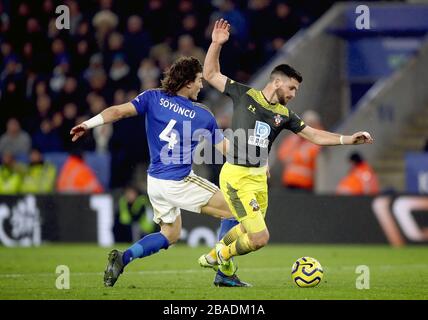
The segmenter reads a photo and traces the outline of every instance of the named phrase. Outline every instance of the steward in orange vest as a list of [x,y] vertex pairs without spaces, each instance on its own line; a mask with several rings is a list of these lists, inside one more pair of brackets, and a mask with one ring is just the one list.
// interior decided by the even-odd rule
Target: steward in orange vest
[[351,170],[339,183],[336,190],[336,194],[347,195],[371,195],[379,193],[379,185],[377,177],[374,171],[368,163],[364,161],[361,155],[357,153],[353,153],[349,159],[352,164]]
[[[284,143],[279,150],[278,156],[281,161],[286,163],[282,176],[282,183],[285,187],[310,190],[313,190],[316,165],[316,160],[320,150],[320,146],[314,144],[296,135],[288,136],[289,141],[284,141]],[[293,145],[289,151],[286,150],[292,145]]]
[[[297,135],[290,135],[282,141],[277,154],[279,160],[283,163],[284,167],[282,175],[282,185],[291,189],[298,189],[312,191],[314,187],[316,164],[316,160],[320,150],[320,146],[313,143]],[[312,110],[307,110],[302,114],[303,121],[310,126],[317,129],[323,129],[318,114]]]
[[82,157],[79,153],[72,153],[68,158],[62,168],[57,182],[57,192],[76,193],[99,193],[103,192],[103,188],[96,176],[89,166],[85,163]]

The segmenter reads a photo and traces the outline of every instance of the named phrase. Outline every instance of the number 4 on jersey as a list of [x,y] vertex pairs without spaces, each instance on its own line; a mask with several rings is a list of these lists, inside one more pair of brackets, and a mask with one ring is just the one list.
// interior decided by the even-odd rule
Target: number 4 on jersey
[[[168,149],[172,150],[177,142],[178,142],[176,138],[177,137],[176,133],[170,131],[172,131],[172,130],[176,123],[176,120],[171,119],[167,126],[164,129],[160,134],[159,137],[161,140],[169,142],[168,143]],[[171,132],[171,133],[168,137],[168,135]]]

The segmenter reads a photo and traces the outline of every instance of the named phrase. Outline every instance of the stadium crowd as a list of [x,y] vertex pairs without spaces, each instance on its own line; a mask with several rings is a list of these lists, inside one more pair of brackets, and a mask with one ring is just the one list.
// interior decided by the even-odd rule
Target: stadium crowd
[[[203,62],[209,42],[212,23],[219,17],[225,17],[232,24],[232,40],[222,51],[222,68],[224,73],[239,81],[247,82],[251,75],[277,51],[292,36],[300,29],[310,24],[332,4],[330,0],[317,5],[310,1],[236,0],[179,0],[175,1],[157,0],[133,1],[96,0],[89,1],[67,0],[18,1],[0,0],[0,153],[3,159],[2,167],[16,162],[30,163],[30,151],[34,148],[42,153],[53,152],[72,152],[76,146],[79,150],[111,154],[111,173],[110,188],[123,187],[131,180],[136,164],[148,162],[148,151],[145,139],[144,119],[139,118],[129,119],[98,128],[89,134],[78,144],[72,144],[69,133],[73,126],[97,114],[110,105],[127,102],[143,90],[159,86],[163,71],[178,57],[193,55]],[[70,10],[70,29],[59,30],[56,23],[59,15],[56,11],[57,6],[65,4]]]

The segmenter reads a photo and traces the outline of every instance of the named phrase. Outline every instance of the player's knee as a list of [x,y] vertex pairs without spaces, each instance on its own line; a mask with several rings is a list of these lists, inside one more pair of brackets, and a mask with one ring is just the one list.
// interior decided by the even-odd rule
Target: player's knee
[[262,235],[259,239],[258,244],[257,242],[258,248],[261,248],[267,245],[270,237],[269,233],[266,228],[265,233],[264,231]]
[[250,235],[251,246],[252,246],[254,250],[257,250],[267,245],[270,236],[268,231],[266,228],[265,230],[256,234],[254,234]]

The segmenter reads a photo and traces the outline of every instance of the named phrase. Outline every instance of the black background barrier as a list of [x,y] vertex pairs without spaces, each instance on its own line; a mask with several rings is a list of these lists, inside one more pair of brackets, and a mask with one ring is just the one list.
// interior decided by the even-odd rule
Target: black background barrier
[[387,240],[376,218],[371,209],[373,198],[369,197],[343,197],[333,196],[311,197],[304,195],[288,195],[285,197],[279,193],[273,192],[270,197],[270,205],[266,219],[270,233],[272,242],[307,243],[315,243],[319,242],[326,243],[386,243]]
[[[408,243],[428,244],[428,197],[405,195],[395,196],[361,197],[331,196],[314,196],[303,194],[292,194],[277,190],[271,190],[269,196],[269,205],[266,222],[270,232],[270,243],[388,243],[398,246]],[[109,246],[114,244],[113,227],[114,200],[110,194],[85,196],[69,195],[34,196],[30,195],[0,197],[0,243],[10,246],[19,245],[37,245],[43,242],[97,242],[101,245]],[[195,213],[182,212],[183,230],[181,240],[193,246],[203,243],[211,246],[216,242],[220,220]]]
[[37,245],[43,242],[97,242],[103,245],[111,245],[114,239],[111,232],[112,222],[112,197],[108,195],[87,196],[81,195],[53,195],[45,196],[24,195],[20,196],[0,196],[0,243],[10,246],[19,245]]

